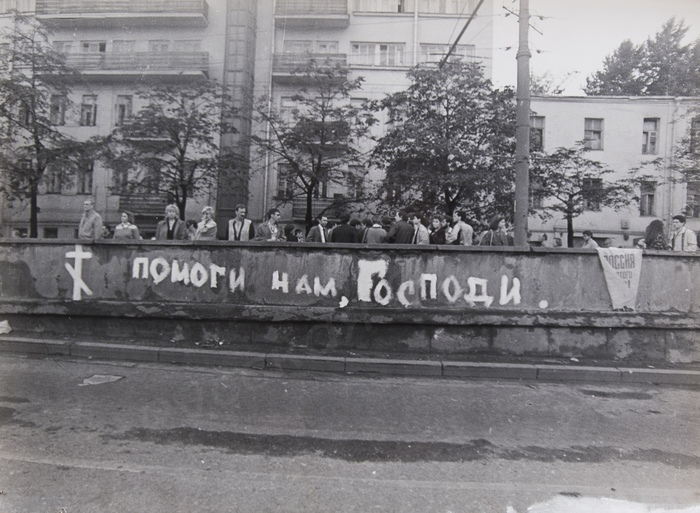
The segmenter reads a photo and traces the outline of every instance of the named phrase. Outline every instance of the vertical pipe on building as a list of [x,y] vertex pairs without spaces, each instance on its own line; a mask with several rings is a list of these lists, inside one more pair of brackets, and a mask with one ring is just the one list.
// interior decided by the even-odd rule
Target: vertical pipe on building
[[667,172],[667,181],[669,184],[667,195],[667,209],[666,218],[663,220],[667,223],[667,227],[671,225],[671,219],[674,214],[673,206],[673,202],[675,194],[675,179],[673,166],[675,165],[674,150],[676,143],[676,125],[678,121],[678,113],[680,106],[680,100],[677,96],[674,100],[674,107],[670,122],[670,142],[666,146],[666,150],[667,156],[666,160]]
[[419,0],[414,0],[414,21],[413,26],[414,24],[413,31],[413,58],[412,62],[413,66],[418,65],[418,22],[419,24],[418,8]]
[[[272,1],[271,31],[270,66],[269,71],[268,90],[267,115],[269,120],[272,110],[272,86],[276,29],[275,17],[276,9],[276,0]],[[270,165],[270,151],[265,151],[263,182],[263,220],[268,208],[268,196]],[[270,134],[270,125],[268,120],[265,129],[265,140],[269,142]]]
[[519,46],[517,56],[517,94],[516,117],[515,204],[515,246],[527,246],[527,227],[529,204],[529,176],[530,96],[529,62],[531,55],[528,44],[529,14],[529,0],[520,0],[519,25]]

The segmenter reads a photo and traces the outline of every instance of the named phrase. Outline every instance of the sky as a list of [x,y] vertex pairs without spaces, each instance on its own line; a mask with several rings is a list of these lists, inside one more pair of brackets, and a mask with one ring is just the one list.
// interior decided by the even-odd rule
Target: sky
[[[635,44],[639,44],[658,32],[667,20],[675,16],[677,20],[684,19],[686,26],[690,26],[686,42],[690,42],[700,37],[700,0],[530,0],[531,24],[529,35],[532,57],[530,61],[531,74],[540,76],[550,72],[555,84],[563,86],[565,95],[583,96],[587,77],[602,68],[605,57],[613,53],[625,39],[629,39]],[[518,44],[518,21],[515,15],[506,16],[508,10],[518,13],[520,0],[494,0],[494,56],[493,81],[496,87],[515,86],[517,77],[516,55]]]

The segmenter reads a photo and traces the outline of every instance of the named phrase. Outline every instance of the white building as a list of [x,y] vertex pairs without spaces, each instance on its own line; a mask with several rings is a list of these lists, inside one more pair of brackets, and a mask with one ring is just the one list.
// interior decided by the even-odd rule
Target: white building
[[[581,245],[581,231],[590,229],[599,243],[610,237],[613,246],[631,246],[642,236],[647,225],[654,219],[661,219],[668,229],[673,215],[682,213],[688,216],[688,227],[696,231],[700,230],[700,187],[683,185],[673,181],[674,151],[678,145],[686,143],[691,134],[691,126],[700,127],[699,98],[645,97],[532,97],[532,128],[542,143],[545,152],[551,153],[560,147],[572,147],[582,140],[592,150],[585,157],[604,163],[616,173],[605,178],[613,180],[627,177],[630,170],[657,159],[662,163],[659,168],[650,167],[643,173],[657,172],[655,178],[642,185],[639,191],[640,201],[619,212],[606,208],[585,211],[581,216],[574,219],[575,245]],[[550,241],[555,237],[561,237],[566,247],[566,221],[559,217],[542,223],[539,217],[531,216],[528,225],[533,234],[532,239],[536,239],[543,233],[547,233]]]
[[[227,21],[227,0],[171,0],[164,2],[153,2],[149,0],[132,0],[124,2],[109,2],[85,0],[36,0],[33,6],[24,1],[23,8],[52,28],[51,42],[53,47],[67,56],[67,64],[82,72],[82,85],[72,88],[69,100],[72,108],[61,109],[52,121],[63,131],[77,140],[86,140],[92,136],[108,134],[116,127],[127,122],[140,107],[137,92],[154,83],[178,83],[205,78],[224,79]],[[73,183],[61,186],[53,185],[49,179],[39,192],[39,238],[70,238],[75,236],[85,196],[93,196],[105,223],[113,226],[119,222],[120,211],[132,211],[146,236],[153,230],[157,218],[162,216],[168,198],[147,194],[129,194],[119,190],[116,176],[97,162],[79,172]],[[27,230],[30,212],[16,202],[3,211],[3,234],[7,235],[11,229]],[[212,190],[206,197],[197,198],[188,205],[187,217],[198,219],[202,204],[216,204],[216,191]],[[0,17],[9,21],[8,5]]]

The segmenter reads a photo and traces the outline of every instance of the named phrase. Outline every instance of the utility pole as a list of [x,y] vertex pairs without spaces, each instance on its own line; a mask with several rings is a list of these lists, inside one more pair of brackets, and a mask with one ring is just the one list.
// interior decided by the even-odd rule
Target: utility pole
[[515,215],[514,224],[515,230],[514,237],[516,246],[527,246],[527,228],[529,204],[529,167],[530,137],[530,79],[529,62],[531,55],[528,42],[529,18],[529,0],[520,0],[519,17],[519,44],[517,56],[516,128],[515,193]]

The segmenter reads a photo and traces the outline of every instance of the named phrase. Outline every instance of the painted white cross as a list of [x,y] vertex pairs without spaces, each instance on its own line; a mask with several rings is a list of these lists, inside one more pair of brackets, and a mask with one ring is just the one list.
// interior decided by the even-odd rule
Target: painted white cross
[[83,250],[82,245],[76,245],[74,251],[67,252],[65,256],[68,259],[75,259],[75,263],[74,267],[67,262],[65,263],[65,267],[73,279],[73,300],[78,301],[82,300],[82,292],[85,292],[89,297],[93,294],[82,278],[82,261],[92,258],[92,253]]

